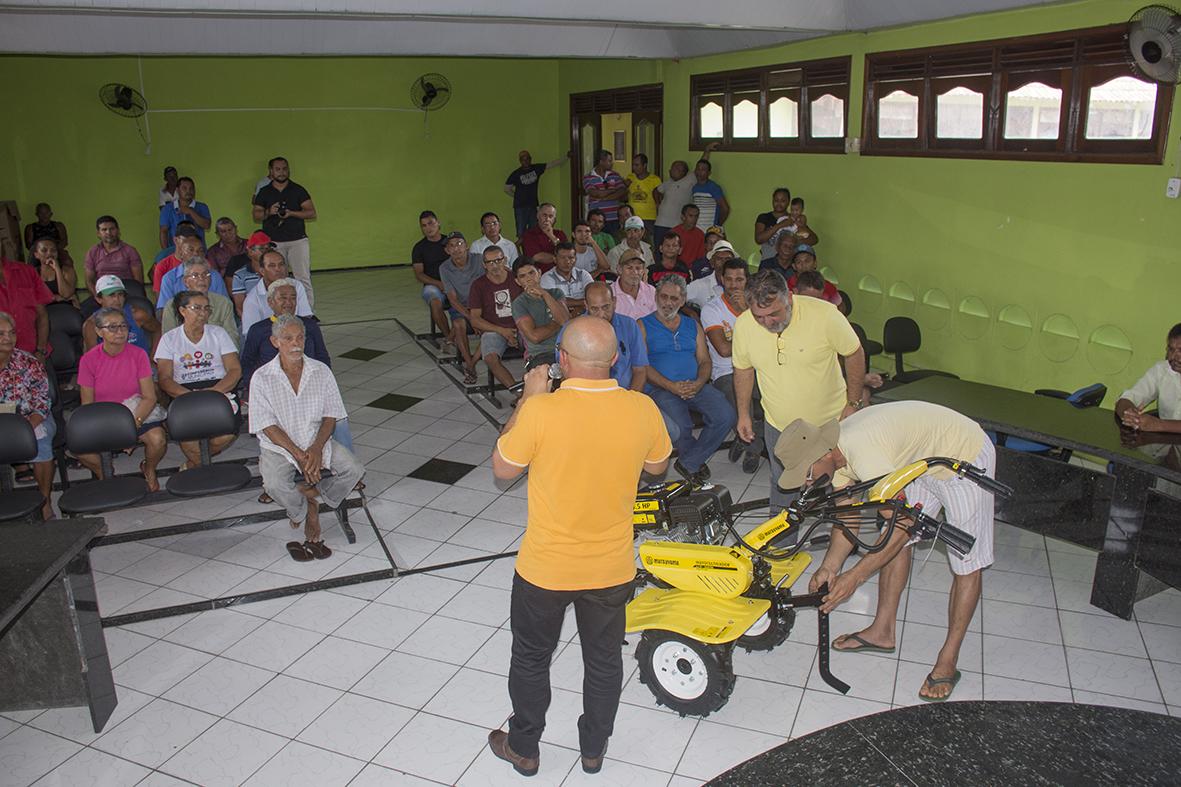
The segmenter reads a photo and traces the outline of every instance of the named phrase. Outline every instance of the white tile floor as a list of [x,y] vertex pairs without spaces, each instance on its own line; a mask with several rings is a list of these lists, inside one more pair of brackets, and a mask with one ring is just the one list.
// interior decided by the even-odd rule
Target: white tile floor
[[[246,784],[265,785],[511,784],[523,781],[486,751],[485,733],[507,718],[508,596],[512,562],[504,560],[106,630],[120,701],[103,734],[95,736],[82,708],[0,715],[0,783],[16,785]],[[334,355],[360,346],[387,351],[370,362],[335,361],[358,449],[367,463],[371,508],[400,566],[432,564],[511,549],[523,533],[525,484],[500,492],[485,461],[495,434],[481,415],[388,317],[399,315],[410,327],[425,328],[424,312],[405,270],[319,275],[316,304]],[[572,625],[567,626],[553,668],[554,691],[536,784],[686,785],[699,783],[772,746],[843,720],[917,702],[916,692],[942,640],[950,578],[943,555],[920,550],[901,615],[896,655],[833,655],[833,671],[853,686],[848,696],[835,695],[815,674],[814,615],[803,611],[789,641],[771,653],[736,653],[737,687],[728,705],[705,720],[679,717],[657,706],[637,678],[629,646],[623,702],[603,775],[591,780],[576,765],[581,663]],[[965,642],[955,699],[1032,699],[1116,705],[1181,716],[1181,593],[1171,590],[1137,604],[1136,621],[1124,622],[1088,605],[1095,553],[998,523],[996,565],[985,574],[984,601]],[[296,565],[282,549],[291,532],[282,521],[99,548],[93,557],[104,616],[388,566],[363,518],[353,517],[359,541],[349,546],[334,528],[325,527],[334,558]],[[256,491],[118,512],[107,517],[112,532],[257,512]],[[403,478],[405,474],[433,455],[483,465],[452,486]],[[719,456],[711,466],[738,500],[766,496],[766,470],[749,477]],[[833,617],[833,633],[858,630],[868,624],[876,590],[870,582]],[[426,398],[402,414],[363,406],[389,391]],[[231,447],[228,456],[249,456],[258,450],[248,437]],[[179,462],[174,448],[163,466]]]

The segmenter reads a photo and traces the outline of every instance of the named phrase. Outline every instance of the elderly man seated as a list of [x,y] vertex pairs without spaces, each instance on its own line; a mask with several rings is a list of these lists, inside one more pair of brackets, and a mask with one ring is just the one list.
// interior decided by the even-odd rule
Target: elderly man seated
[[[703,331],[695,320],[679,313],[686,300],[686,284],[680,276],[668,276],[662,280],[657,290],[657,311],[638,320],[646,342],[649,364],[646,391],[658,406],[678,427],[679,437],[673,443],[679,454],[674,469],[690,480],[703,481],[711,476],[707,462],[736,423],[736,414],[721,391],[710,385],[712,366]],[[705,422],[699,436],[694,438],[691,411],[699,413]]]
[[[270,319],[259,321],[251,327],[242,343],[241,359],[243,388],[249,392],[250,382],[257,369],[275,358],[278,352],[270,340],[272,326],[279,316],[286,314],[295,315],[297,299],[297,280],[289,277],[273,281],[267,288],[267,302],[272,312]],[[304,325],[305,333],[304,355],[331,367],[331,359],[319,326],[314,320],[300,318]]]
[[[318,509],[320,499],[335,510],[364,475],[364,468],[349,450],[331,439],[336,423],[347,415],[338,387],[330,369],[323,363],[304,355],[305,329],[303,321],[294,315],[282,314],[272,324],[271,341],[277,352],[276,358],[256,370],[251,383],[249,430],[258,437],[260,445],[259,467],[265,491],[285,509],[293,528],[303,527],[305,540],[288,542],[286,549],[296,562],[328,558],[332,553],[322,540]],[[302,482],[296,483],[297,472],[303,474]],[[331,475],[323,475],[323,469],[331,469]]]
[[[169,304],[176,294],[187,289],[197,289],[198,278],[203,291],[217,294],[229,299],[229,294],[221,277],[205,257],[198,252],[167,273],[162,277],[156,307],[158,316],[162,316],[162,312],[167,310]],[[205,275],[193,272],[188,263],[199,262],[205,267]]]
[[[267,303],[267,289],[272,282],[289,277],[289,267],[281,252],[272,249],[263,253],[260,262],[260,279],[247,293],[242,305],[241,318],[242,333],[247,333],[256,322],[269,318],[272,312]],[[296,292],[297,299],[296,314],[302,317],[309,317],[313,315],[304,285],[297,281]]]
[[[240,339],[233,303],[224,293],[224,284],[211,270],[209,265],[202,257],[196,257],[185,262],[182,267],[172,273],[182,273],[181,286],[170,297],[168,301],[160,301],[163,305],[160,320],[163,332],[166,333],[181,324],[176,311],[172,306],[172,301],[176,294],[185,290],[205,294],[211,310],[208,324],[220,327],[227,333],[234,344],[238,345]],[[167,290],[168,284],[167,280],[164,286]]]
[[646,242],[642,240],[645,230],[643,219],[634,216],[623,222],[624,238],[622,242],[611,249],[607,256],[611,271],[619,274],[623,255],[630,250],[640,253],[646,267],[651,266],[655,264],[652,247]]

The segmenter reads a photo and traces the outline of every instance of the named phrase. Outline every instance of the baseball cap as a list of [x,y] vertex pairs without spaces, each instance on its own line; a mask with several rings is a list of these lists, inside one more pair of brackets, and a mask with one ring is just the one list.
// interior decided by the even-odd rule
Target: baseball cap
[[715,253],[721,250],[726,250],[732,253],[737,258],[737,253],[731,244],[727,241],[723,240],[719,240],[714,246],[706,255],[706,260],[712,260]]
[[805,252],[815,254],[813,246],[808,244],[798,244],[796,247],[795,253]]
[[715,234],[719,236],[724,239],[727,236],[723,227],[719,225],[714,225],[709,227],[705,234],[707,235],[711,234]]
[[624,230],[633,229],[638,229],[643,230],[645,227],[643,219],[636,216],[632,216],[627,219],[624,224]]
[[101,295],[107,295],[121,291],[125,293],[126,289],[122,281],[118,276],[112,275],[104,275],[97,280],[96,287],[96,292]]
[[247,242],[247,247],[268,246],[273,246],[274,244],[268,235],[262,231],[257,231],[251,234]]
[[778,480],[778,486],[784,489],[793,489],[801,486],[805,483],[808,471],[812,464],[837,446],[840,430],[839,422],[835,419],[817,427],[802,419],[796,419],[781,431],[780,436],[774,447],[774,453],[784,468]]
[[182,223],[179,224],[174,232],[174,237],[201,238],[195,226],[190,223]]
[[459,231],[453,231],[444,236],[444,245],[445,245],[454,239],[461,239],[467,241],[463,233]]

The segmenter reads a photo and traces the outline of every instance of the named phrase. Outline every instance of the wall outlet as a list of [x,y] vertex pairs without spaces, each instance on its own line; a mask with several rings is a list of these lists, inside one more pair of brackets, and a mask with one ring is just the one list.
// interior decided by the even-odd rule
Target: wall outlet
[[860,138],[856,137],[850,137],[846,139],[845,148],[845,153],[860,153]]
[[1167,180],[1166,197],[1172,199],[1177,199],[1181,194],[1181,178],[1174,177]]

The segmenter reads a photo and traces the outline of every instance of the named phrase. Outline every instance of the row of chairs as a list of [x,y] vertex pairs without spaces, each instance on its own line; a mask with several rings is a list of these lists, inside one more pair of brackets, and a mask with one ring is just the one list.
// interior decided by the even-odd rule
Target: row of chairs
[[[66,423],[64,447],[74,454],[99,454],[104,478],[68,487],[60,497],[57,504],[63,513],[72,516],[95,514],[134,505],[148,495],[147,482],[140,476],[115,476],[112,453],[134,448],[138,443],[138,430],[130,410],[120,403],[98,402],[76,408]],[[194,391],[171,402],[166,423],[171,438],[180,442],[197,441],[200,447],[200,465],[169,477],[166,487],[169,493],[179,497],[194,497],[238,490],[251,482],[251,474],[247,467],[237,463],[212,463],[209,442],[214,437],[238,433],[239,421],[227,398],[218,391]],[[35,434],[27,421],[17,414],[0,414],[0,522],[25,519],[38,514],[44,502],[40,490],[15,490],[11,465],[31,461],[37,452]]]

